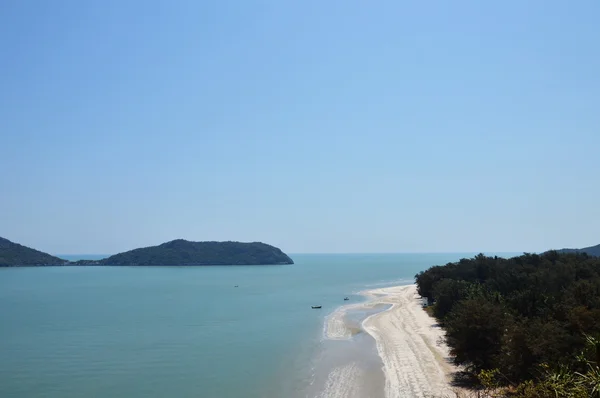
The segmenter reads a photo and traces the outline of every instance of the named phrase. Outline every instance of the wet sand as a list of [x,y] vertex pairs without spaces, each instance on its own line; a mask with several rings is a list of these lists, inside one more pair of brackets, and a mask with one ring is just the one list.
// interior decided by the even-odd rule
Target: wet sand
[[[383,372],[383,363],[377,352],[376,344],[373,337],[361,329],[361,323],[367,316],[372,315],[374,311],[369,311],[365,313],[355,312],[347,313],[343,323],[344,327],[339,327],[337,331],[346,330],[343,334],[348,338],[325,339],[322,343],[322,348],[318,362],[314,370],[314,384],[305,397],[328,398],[384,398],[385,376]],[[336,324],[336,318],[332,323]]]

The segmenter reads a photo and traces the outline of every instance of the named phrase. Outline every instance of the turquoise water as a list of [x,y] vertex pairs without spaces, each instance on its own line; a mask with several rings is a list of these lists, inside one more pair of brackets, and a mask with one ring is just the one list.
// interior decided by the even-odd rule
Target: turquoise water
[[[291,255],[296,264],[287,266],[189,267],[86,267],[8,268],[0,270],[0,397],[36,397],[63,398],[89,396],[100,397],[260,397],[273,398],[306,396],[315,377],[316,363],[323,348],[322,334],[324,317],[342,304],[344,295],[359,300],[355,293],[368,288],[412,282],[416,273],[432,265],[447,263],[472,254],[355,254],[351,255]],[[310,305],[323,305],[322,310],[311,310]]]

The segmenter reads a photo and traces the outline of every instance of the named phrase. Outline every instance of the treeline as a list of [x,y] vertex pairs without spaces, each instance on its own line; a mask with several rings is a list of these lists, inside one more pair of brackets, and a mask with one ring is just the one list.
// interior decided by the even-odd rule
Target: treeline
[[528,254],[508,259],[481,255],[442,266],[436,266],[416,275],[416,281],[420,295],[434,300],[432,311],[446,331],[447,341],[456,364],[464,366],[468,372],[478,375],[493,370],[500,384],[516,386],[537,381],[541,383],[549,377],[556,377],[557,372],[585,375],[600,359],[595,349],[588,350],[590,336],[600,336],[600,259],[583,253],[565,254],[552,251],[540,255]]

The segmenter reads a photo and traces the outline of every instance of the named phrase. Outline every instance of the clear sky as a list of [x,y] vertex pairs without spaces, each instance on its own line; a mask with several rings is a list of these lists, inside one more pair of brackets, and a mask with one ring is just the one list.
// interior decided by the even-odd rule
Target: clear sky
[[599,0],[421,1],[289,1],[7,0],[0,2],[0,236],[52,253],[112,253],[174,239],[264,241],[290,252],[538,251],[551,248],[587,246],[600,243],[600,8]]

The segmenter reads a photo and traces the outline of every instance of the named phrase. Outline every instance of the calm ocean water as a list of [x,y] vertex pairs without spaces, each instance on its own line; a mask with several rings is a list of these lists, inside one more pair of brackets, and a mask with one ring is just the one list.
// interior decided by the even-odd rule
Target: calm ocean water
[[[320,376],[315,374],[323,347],[323,323],[326,315],[342,304],[344,295],[360,301],[356,293],[367,288],[412,282],[416,273],[432,265],[443,264],[472,254],[413,254],[291,255],[296,264],[287,266],[191,267],[80,267],[10,268],[0,269],[0,397],[46,397],[50,398],[93,397],[135,398],[140,397],[274,398],[314,396],[314,388],[308,388]],[[323,305],[322,310],[311,310],[310,305]]]

